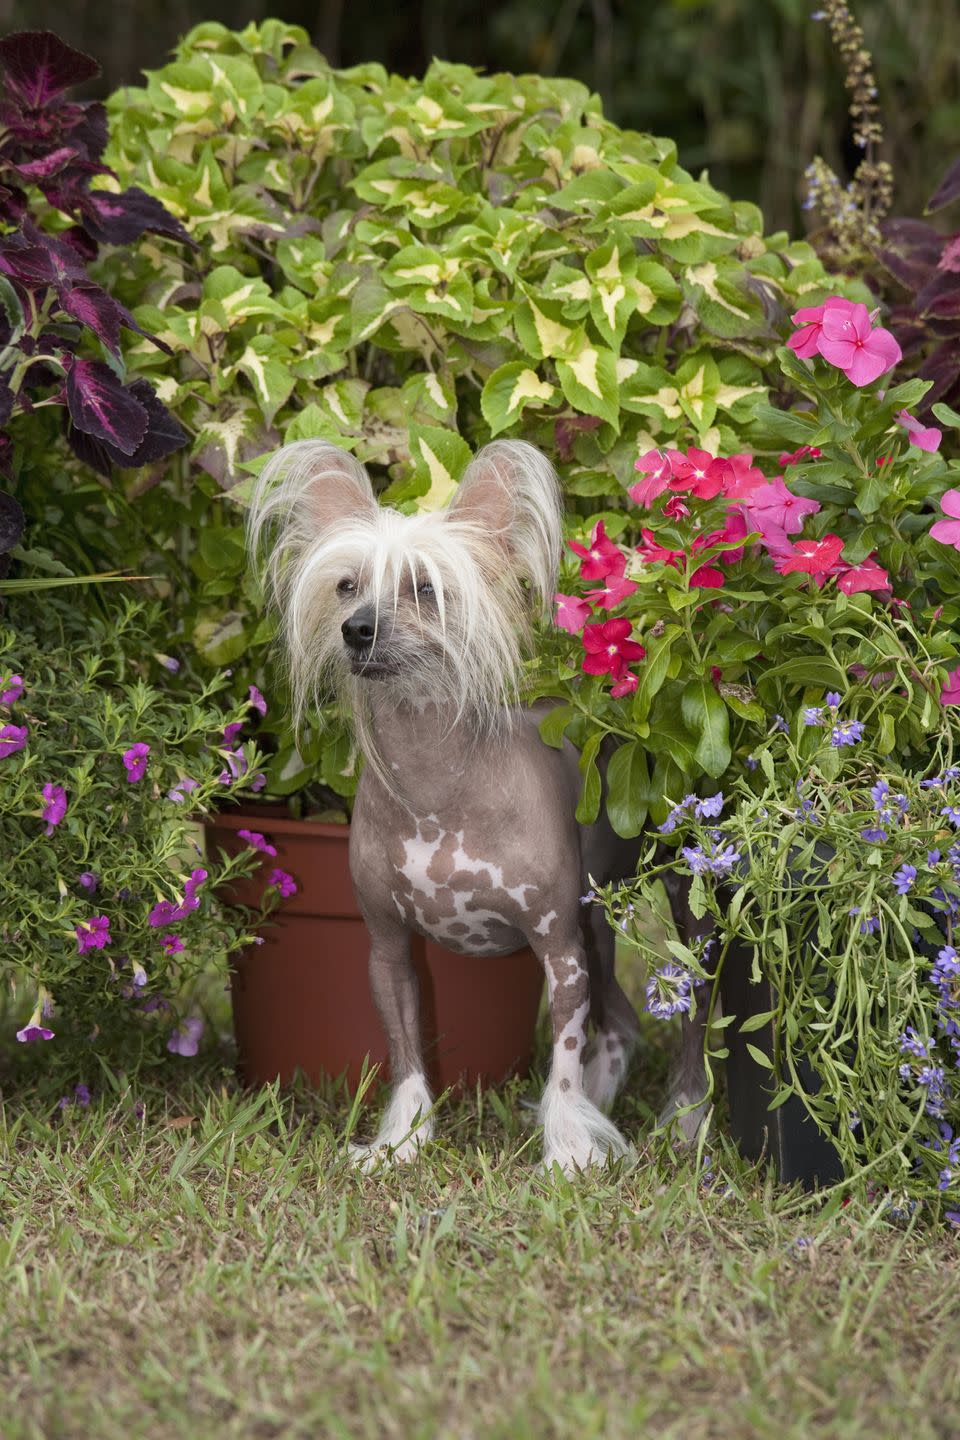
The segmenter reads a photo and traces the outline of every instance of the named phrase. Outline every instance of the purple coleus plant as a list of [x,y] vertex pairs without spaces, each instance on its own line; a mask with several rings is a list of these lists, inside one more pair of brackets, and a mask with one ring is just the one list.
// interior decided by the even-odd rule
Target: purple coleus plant
[[[87,267],[101,244],[122,245],[150,231],[192,244],[186,231],[161,203],[136,187],[121,191],[101,188],[116,177],[101,161],[107,140],[106,110],[99,101],[68,101],[65,91],[100,74],[97,63],[48,32],[22,32],[0,39],[0,232],[0,470],[9,476],[12,447],[6,428],[12,416],[42,404],[63,406],[68,443],[77,455],[107,477],[113,465],[132,469],[158,460],[186,443],[186,435],[146,381],[122,382],[121,330],[145,334],[126,308],[90,277]],[[14,498],[0,493],[0,559],[19,541],[25,520]],[[162,349],[167,348],[154,336],[147,337]],[[74,223],[63,229],[64,215]]]

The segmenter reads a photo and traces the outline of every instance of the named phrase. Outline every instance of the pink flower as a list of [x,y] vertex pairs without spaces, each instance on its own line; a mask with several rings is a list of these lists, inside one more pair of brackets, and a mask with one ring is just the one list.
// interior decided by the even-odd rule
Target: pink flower
[[942,431],[936,426],[925,427],[904,408],[894,416],[895,420],[907,430],[909,443],[929,453],[935,453],[939,448],[942,438]]
[[585,653],[582,663],[583,673],[598,675],[611,675],[616,681],[622,678],[628,662],[643,658],[646,653],[642,645],[630,639],[631,623],[626,617],[586,625],[583,634],[583,642]]
[[858,565],[848,567],[837,579],[838,589],[848,595],[860,592],[890,589],[890,583],[888,573],[871,557]]
[[947,240],[945,244],[936,268],[945,271],[956,272],[960,271],[960,233]]
[[87,920],[74,928],[78,946],[78,953],[82,955],[94,949],[101,950],[113,942],[110,933],[110,918],[104,915],[99,915]]
[[777,562],[776,569],[782,574],[797,572],[808,574],[821,580],[831,572],[839,560],[844,543],[840,537],[829,533],[821,539],[802,539],[797,542],[789,556]]
[[47,822],[46,836],[52,835],[55,828],[63,819],[67,808],[66,792],[61,786],[47,782],[43,787],[42,793],[45,803],[42,814],[42,819]]
[[581,577],[589,580],[606,578],[612,575],[621,576],[625,570],[626,556],[606,535],[602,519],[595,526],[589,548],[584,547],[573,541],[568,541],[569,548],[582,557],[580,571]]
[[224,728],[223,733],[223,740],[226,745],[232,745],[243,728],[243,721],[229,722]]
[[258,792],[266,786],[267,780],[265,773],[261,772],[256,772],[250,783],[250,789],[254,792]]
[[716,557],[721,563],[729,565],[738,562],[743,557],[743,544],[748,532],[747,525],[740,507],[733,507],[728,512],[726,524],[723,529],[695,539],[691,548],[693,553],[720,545],[725,545],[725,549]]
[[901,349],[893,335],[882,327],[872,327],[870,316],[865,305],[857,304],[844,311],[836,307],[825,308],[818,345],[819,352],[824,359],[844,372],[853,385],[860,387],[870,383],[895,365],[902,357]]
[[167,1042],[167,1050],[171,1053],[178,1054],[184,1057],[194,1057],[198,1052],[199,1043],[205,1029],[205,1023],[200,1017],[192,1017],[184,1020],[180,1026],[172,1032]]
[[639,677],[633,671],[627,671],[611,688],[610,693],[613,698],[623,698],[633,693],[638,689]]
[[639,588],[637,583],[623,577],[608,577],[602,588],[586,591],[587,597],[601,609],[614,609]]
[[28,1044],[41,1040],[47,1041],[55,1038],[55,1032],[38,1024],[31,1023],[16,1032],[16,1038],[18,1042]]
[[147,760],[151,747],[143,742],[137,742],[123,753],[122,760],[127,773],[128,783],[140,782],[146,772]]
[[960,550],[960,489],[948,489],[940,500],[942,510],[950,519],[936,521],[931,527],[929,532],[932,538]]
[[26,745],[29,734],[28,726],[19,726],[8,724],[0,727],[0,758],[5,758],[23,749]]
[[636,553],[644,563],[652,563],[661,562],[669,564],[679,569],[685,561],[685,551],[671,551],[660,546],[653,531],[646,529],[641,529],[641,535],[644,543],[636,547]]
[[664,505],[663,510],[664,515],[674,519],[689,517],[691,512],[678,493],[674,493]]
[[162,949],[167,955],[171,955],[183,952],[185,948],[184,943],[179,937],[171,933],[163,936],[161,940]]
[[555,622],[557,627],[571,634],[579,634],[592,612],[588,602],[578,597],[557,593],[554,597],[556,608]]
[[635,462],[635,469],[647,477],[628,488],[628,495],[637,504],[649,509],[653,500],[668,488],[673,474],[668,457],[658,450],[649,450]]
[[757,488],[746,502],[749,517],[752,522],[762,515],[764,521],[789,535],[800,532],[806,515],[817,513],[821,507],[817,501],[798,496],[789,491],[782,477],[778,476],[771,481]]
[[170,901],[159,901],[148,914],[148,926],[157,927],[172,924],[184,919],[191,913],[199,908],[200,903],[197,892],[208,877],[208,872],[201,868],[195,868],[184,884],[184,900],[178,904]]
[[278,867],[270,872],[267,882],[268,886],[275,887],[283,898],[287,898],[297,893],[298,888],[292,876],[287,872]]
[[713,498],[720,493],[724,483],[725,469],[709,453],[691,446],[685,453],[674,450],[668,452],[673,477],[669,487],[673,490],[688,490],[698,498],[706,500]]
[[250,685],[248,692],[248,706],[258,712],[262,717],[266,716],[268,707],[264,697],[255,685]]
[[848,313],[853,309],[853,305],[841,297],[835,296],[826,300],[822,306],[801,308],[791,316],[792,321],[803,327],[788,338],[788,346],[801,358],[811,358],[819,354],[819,345],[824,317],[828,309],[834,309],[841,313]]
[[947,683],[941,693],[941,704],[946,705],[960,705],[960,666],[948,674]]
[[691,585],[698,588],[722,588],[725,584],[725,578],[722,571],[711,565],[704,565],[695,570],[690,577]]
[[247,772],[248,766],[240,746],[225,752],[228,768],[222,772],[218,778],[220,784],[230,784],[232,780],[240,779]]
[[13,704],[19,700],[23,692],[24,683],[20,674],[13,674],[0,680],[0,704],[8,706]]
[[714,462],[721,479],[722,492],[727,498],[747,501],[758,487],[766,483],[766,478],[761,470],[752,464],[752,456],[748,453],[738,453]]
[[813,460],[820,458],[823,452],[818,448],[804,445],[793,452],[784,453],[779,456],[779,463],[782,468],[798,463],[803,459],[808,457]]
[[277,857],[277,850],[273,845],[267,842],[263,834],[245,829],[238,829],[237,834],[239,838],[244,840],[250,848],[272,857]]

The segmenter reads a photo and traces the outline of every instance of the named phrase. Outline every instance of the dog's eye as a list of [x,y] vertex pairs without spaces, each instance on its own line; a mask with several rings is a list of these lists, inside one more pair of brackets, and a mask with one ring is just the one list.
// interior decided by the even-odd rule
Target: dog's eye
[[347,596],[356,593],[356,582],[349,578],[345,577],[338,582],[336,589],[338,594],[342,596]]
[[434,587],[430,581],[421,581],[417,587],[417,594],[420,598],[431,599],[434,597],[435,593]]

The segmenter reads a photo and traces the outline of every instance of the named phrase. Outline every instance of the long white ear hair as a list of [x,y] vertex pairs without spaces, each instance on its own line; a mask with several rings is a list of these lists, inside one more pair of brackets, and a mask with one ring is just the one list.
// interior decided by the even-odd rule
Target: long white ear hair
[[552,605],[562,548],[562,502],[559,482],[553,466],[540,450],[521,440],[495,440],[482,447],[468,467],[446,512],[449,520],[481,530],[502,552],[503,561],[515,580],[527,582],[535,610],[545,615]]

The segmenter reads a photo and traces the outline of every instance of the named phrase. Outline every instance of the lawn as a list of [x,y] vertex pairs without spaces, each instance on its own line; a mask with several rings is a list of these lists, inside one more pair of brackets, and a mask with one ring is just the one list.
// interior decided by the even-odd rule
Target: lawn
[[366,1179],[342,1159],[350,1108],[342,1094],[243,1092],[232,1077],[227,1041],[198,1061],[172,1059],[165,1087],[144,1085],[65,1110],[8,1088],[0,1117],[3,1440],[228,1437],[586,1437],[955,1437],[960,1431],[958,1240],[954,1233],[923,1233],[918,1217],[891,1224],[887,1198],[841,1206],[837,1196],[812,1204],[742,1164],[711,1136],[708,1161],[644,1139],[663,1087],[665,1031],[653,1025],[616,1118],[642,1145],[635,1168],[569,1181],[537,1174],[538,1144],[521,1082],[444,1106],[441,1137],[415,1166]]

